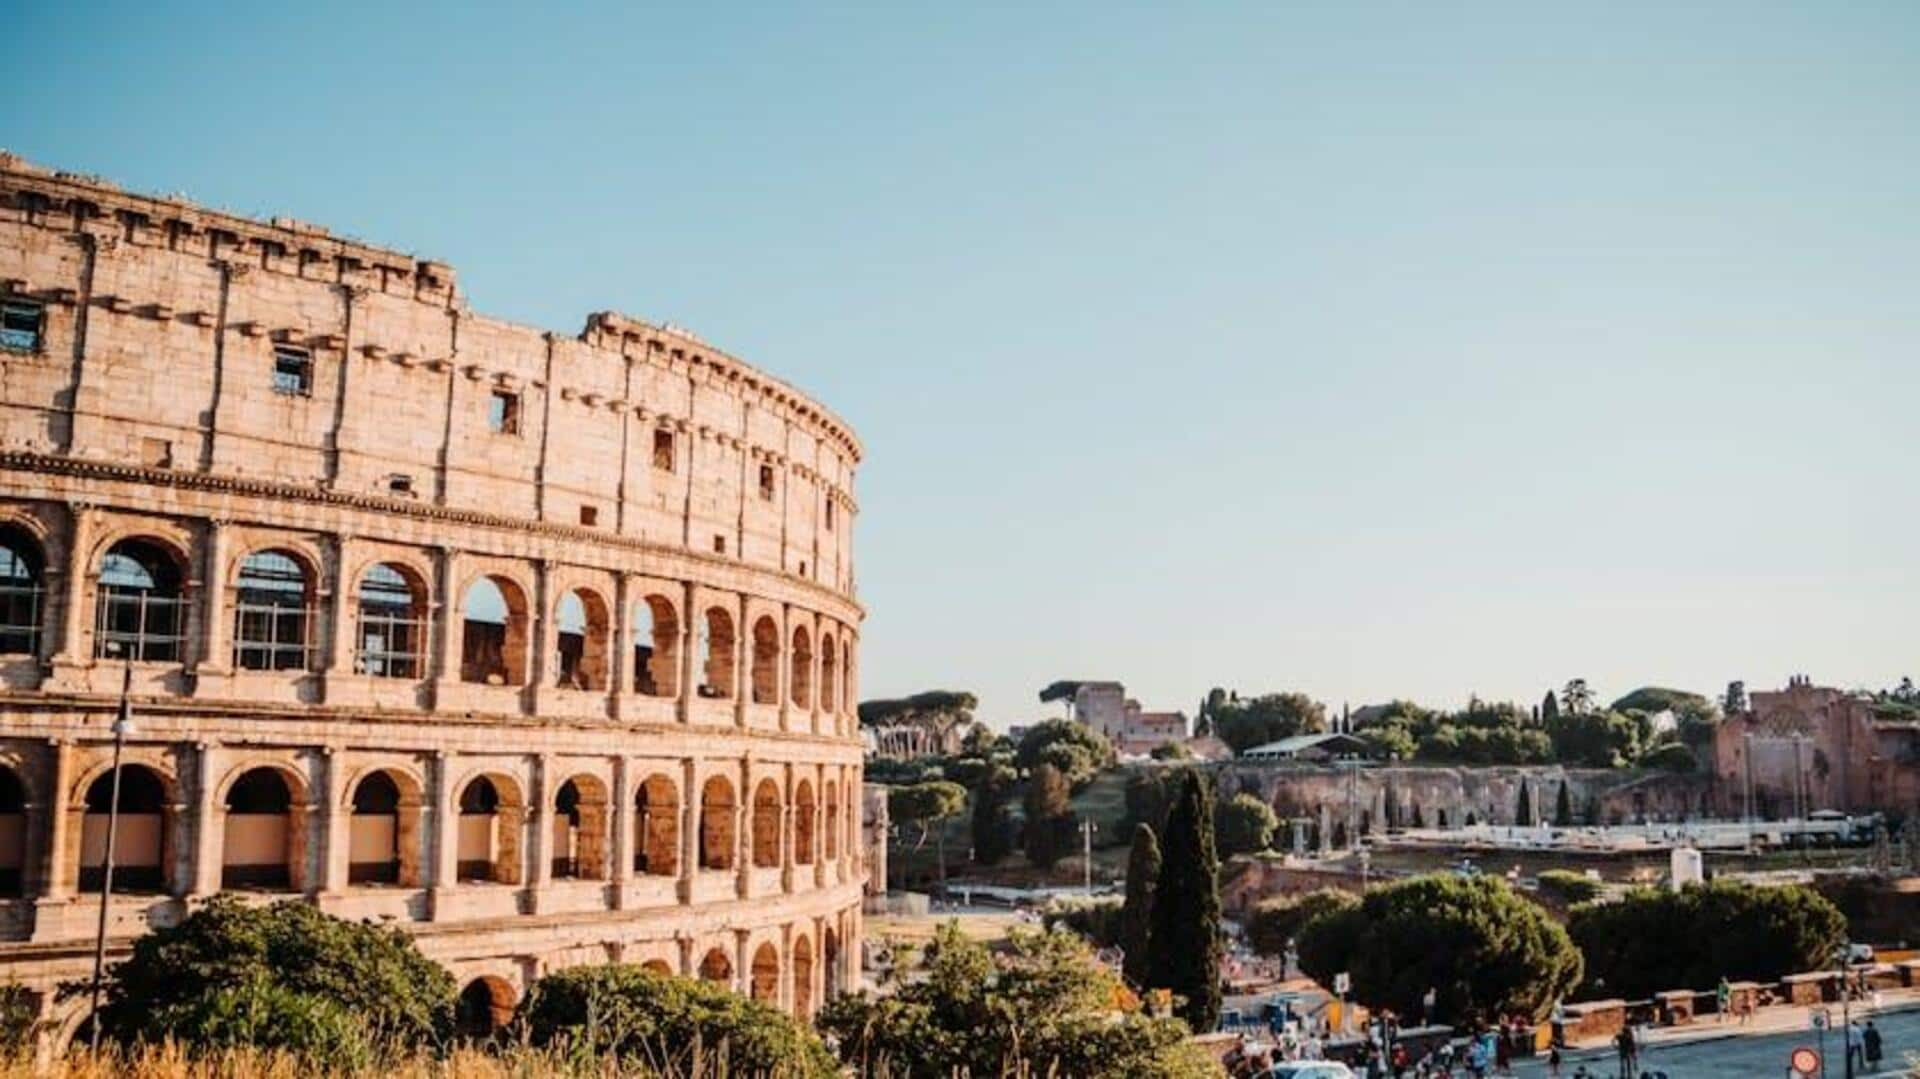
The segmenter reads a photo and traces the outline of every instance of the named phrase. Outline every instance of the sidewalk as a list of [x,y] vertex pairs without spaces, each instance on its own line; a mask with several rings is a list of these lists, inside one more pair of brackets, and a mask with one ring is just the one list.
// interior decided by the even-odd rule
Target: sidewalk
[[[1754,1012],[1750,1021],[1744,1023],[1731,1019],[1722,1023],[1716,1016],[1697,1017],[1690,1024],[1646,1029],[1641,1043],[1643,1048],[1690,1044],[1735,1037],[1773,1034],[1811,1030],[1812,1013],[1819,1008],[1826,1009],[1835,1028],[1839,1026],[1842,1012],[1840,1003],[1835,1002],[1816,1005],[1774,1005]],[[1900,988],[1881,991],[1881,1007],[1873,1010],[1870,1001],[1855,1001],[1850,1006],[1852,1017],[1859,1018],[1920,1008],[1920,988]],[[1571,1042],[1569,1050],[1580,1055],[1571,1059],[1590,1059],[1586,1053],[1593,1050],[1612,1051],[1611,1038],[1596,1038]]]

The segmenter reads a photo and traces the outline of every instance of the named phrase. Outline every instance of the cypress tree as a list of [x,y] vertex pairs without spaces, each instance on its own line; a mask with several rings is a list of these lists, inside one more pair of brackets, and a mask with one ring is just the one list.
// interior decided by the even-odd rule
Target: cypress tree
[[1526,826],[1532,823],[1532,800],[1530,788],[1527,780],[1523,777],[1520,784],[1517,801],[1515,823],[1520,826]]
[[1126,888],[1121,917],[1121,943],[1124,953],[1122,973],[1129,985],[1144,986],[1148,976],[1151,918],[1155,893],[1162,865],[1161,851],[1154,831],[1144,822],[1135,826],[1126,873]]
[[1067,780],[1055,766],[1043,763],[1034,768],[1030,777],[1026,800],[1026,831],[1024,848],[1030,862],[1041,868],[1051,868],[1062,856],[1067,822],[1069,818],[1069,794]]
[[1007,825],[1009,812],[1005,804],[1005,785],[999,776],[989,773],[975,789],[971,831],[975,862],[988,866],[997,865],[1009,853],[1010,845]]
[[1200,773],[1188,769],[1169,819],[1161,869],[1150,918],[1148,986],[1168,990],[1179,1000],[1175,1013],[1196,1033],[1212,1032],[1217,1025],[1221,1007],[1219,976],[1219,925],[1221,916],[1217,877],[1218,861],[1213,835],[1212,800]]
[[1564,778],[1560,783],[1556,803],[1554,821],[1555,827],[1571,827],[1573,823],[1573,817],[1568,786]]
[[1540,720],[1543,725],[1551,727],[1558,718],[1559,712],[1559,705],[1554,692],[1550,689],[1545,695],[1539,709]]

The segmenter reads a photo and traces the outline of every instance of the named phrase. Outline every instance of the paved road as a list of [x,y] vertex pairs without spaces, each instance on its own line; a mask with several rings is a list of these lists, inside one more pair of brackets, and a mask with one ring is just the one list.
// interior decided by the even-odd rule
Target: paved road
[[[1817,1045],[1813,1030],[1777,1034],[1742,1036],[1662,1046],[1657,1044],[1642,1051],[1640,1065],[1642,1071],[1663,1071],[1672,1079],[1785,1079],[1788,1054],[1797,1045]],[[1920,1054],[1920,1009],[1909,1009],[1873,1017],[1884,1038],[1885,1056],[1879,1072],[1856,1072],[1856,1079],[1888,1079],[1909,1074],[1903,1064],[1908,1053]],[[1612,1053],[1582,1052],[1571,1054],[1561,1074],[1571,1077],[1576,1063],[1584,1062],[1596,1079],[1616,1079],[1619,1068]],[[1838,1037],[1830,1033],[1827,1038],[1829,1079],[1841,1079],[1844,1075]],[[1516,1076],[1532,1079],[1546,1075],[1543,1065],[1529,1061],[1515,1069]]]

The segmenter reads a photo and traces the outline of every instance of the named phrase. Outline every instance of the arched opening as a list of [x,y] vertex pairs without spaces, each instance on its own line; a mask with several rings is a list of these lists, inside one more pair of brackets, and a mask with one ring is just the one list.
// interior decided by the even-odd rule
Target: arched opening
[[816,811],[812,785],[803,778],[796,787],[794,813],[794,862],[808,866],[814,862],[815,826],[815,815]]
[[676,789],[671,779],[662,774],[653,774],[638,786],[635,797],[636,823],[636,841],[634,847],[634,872],[647,875],[672,876],[677,875],[679,809]]
[[[166,887],[165,866],[171,820],[166,781],[155,770],[139,764],[122,765],[116,827],[114,831],[114,889],[116,893],[157,894]],[[78,881],[80,891],[99,892],[103,885],[109,814],[113,802],[111,769],[94,780],[86,791]]]
[[674,970],[667,961],[657,958],[653,958],[645,961],[642,965],[642,969],[663,976],[674,976]]
[[284,772],[276,767],[251,768],[233,781],[226,794],[223,832],[221,888],[281,891],[297,888],[304,856],[304,813],[296,811],[294,793]]
[[96,620],[96,655],[150,662],[177,662],[182,658],[187,611],[182,567],[171,550],[154,540],[136,538],[119,541],[105,555],[100,566]]
[[823,632],[821,640],[820,710],[831,713],[837,711],[837,650],[833,635]]
[[763,779],[755,789],[752,806],[751,836],[753,865],[760,868],[773,868],[780,866],[780,833],[782,802],[778,786],[770,779]]
[[771,943],[763,943],[755,950],[750,973],[750,999],[767,1003],[777,1003],[780,973],[778,954]]
[[725,608],[713,607],[706,610],[701,636],[703,683],[700,688],[700,695],[707,698],[726,699],[733,696],[735,643],[733,621]]
[[731,984],[733,974],[731,961],[721,948],[716,947],[711,949],[706,953],[698,967],[699,979],[706,981],[726,985]]
[[233,644],[233,665],[242,670],[303,670],[310,666],[309,630],[312,592],[309,574],[300,560],[282,549],[255,552],[242,560],[235,588]]
[[555,879],[603,879],[607,876],[608,822],[606,787],[594,776],[583,775],[567,780],[557,791],[554,808],[551,867]]
[[468,589],[464,601],[461,676],[463,682],[493,685],[519,685],[524,683],[528,626],[526,601],[520,587],[506,577],[488,576],[475,581]]
[[804,935],[796,939],[792,946],[791,996],[794,1015],[804,1022],[812,1019],[813,1005],[813,961],[810,941]]
[[708,870],[725,870],[733,868],[736,842],[735,833],[736,804],[732,785],[724,776],[711,776],[702,787],[699,842],[699,867]]
[[771,617],[763,616],[754,622],[752,638],[753,644],[751,671],[751,701],[756,704],[778,704],[778,691],[779,631]]
[[517,884],[521,883],[521,835],[524,822],[524,808],[517,787],[504,777],[482,775],[471,780],[460,793],[456,864],[457,877],[462,881]]
[[44,557],[39,544],[25,529],[9,525],[0,528],[0,654],[37,654],[40,636],[40,620],[44,590]]
[[410,775],[381,769],[364,776],[354,788],[349,829],[349,882],[360,884],[393,884],[416,888],[420,882],[418,863],[421,791]]
[[850,716],[856,714],[856,703],[853,699],[853,661],[851,653],[851,643],[849,637],[843,637],[841,641],[841,658],[839,684],[841,699],[835,711],[841,714]]
[[563,688],[591,691],[605,691],[607,684],[608,658],[608,621],[606,604],[597,594],[581,588],[562,596],[556,612],[557,640],[556,685]]
[[493,976],[483,976],[468,983],[459,994],[456,1010],[456,1024],[458,1032],[465,1039],[484,1040],[492,1037],[507,1026],[512,1018],[515,1007],[515,994],[511,985],[501,978]]
[[423,677],[429,621],[426,587],[410,569],[393,563],[379,563],[367,569],[359,584],[356,666],[357,672],[376,677],[415,679]]
[[796,626],[793,631],[791,645],[789,698],[792,704],[801,709],[810,709],[812,698],[812,654],[810,636],[805,626]]
[[824,994],[829,999],[838,995],[842,988],[840,977],[840,959],[839,936],[835,929],[829,927],[824,930],[823,937],[822,957],[824,965]]
[[823,800],[826,818],[824,830],[825,848],[824,854],[827,862],[836,862],[839,857],[839,843],[840,809],[836,782],[829,780],[824,785]]
[[0,766],[0,896],[18,896],[22,894],[27,832],[27,822],[25,790],[17,775],[11,767]]
[[644,695],[671,698],[678,694],[678,653],[679,625],[672,602],[662,596],[650,595],[634,607],[633,652],[634,692]]

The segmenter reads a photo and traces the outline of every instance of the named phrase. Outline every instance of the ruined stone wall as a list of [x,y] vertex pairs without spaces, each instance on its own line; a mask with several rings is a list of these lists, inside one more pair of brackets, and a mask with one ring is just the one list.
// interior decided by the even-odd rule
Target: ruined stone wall
[[1351,807],[1354,818],[1378,831],[1390,819],[1400,827],[1410,824],[1416,805],[1426,827],[1454,826],[1465,824],[1470,813],[1476,823],[1515,824],[1522,781],[1527,785],[1535,822],[1553,819],[1560,785],[1566,783],[1575,820],[1583,822],[1590,806],[1597,806],[1603,822],[1636,822],[1646,819],[1675,820],[1706,815],[1708,783],[1705,777],[1628,770],[1568,769],[1557,766],[1501,767],[1423,766],[1345,768],[1286,763],[1236,763],[1224,766],[1220,781],[1223,790],[1253,793],[1274,807],[1279,816],[1317,819],[1324,808],[1330,821],[1344,821]]

